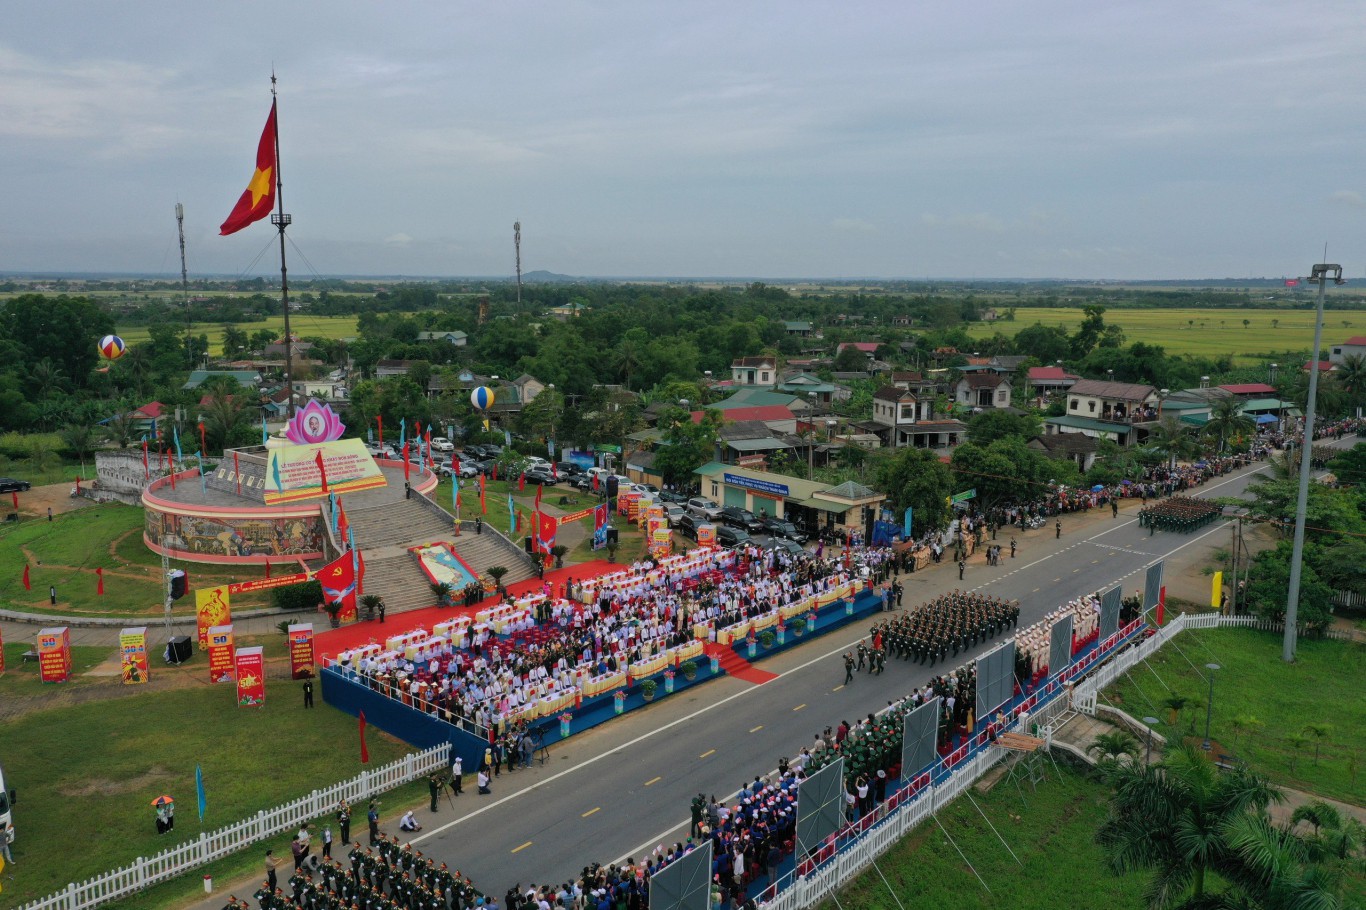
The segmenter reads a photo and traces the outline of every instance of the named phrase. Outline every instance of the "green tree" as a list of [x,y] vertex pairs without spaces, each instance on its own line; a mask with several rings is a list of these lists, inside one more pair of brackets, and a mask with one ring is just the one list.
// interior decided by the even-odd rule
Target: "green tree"
[[1108,769],[1108,779],[1113,789],[1108,814],[1096,837],[1106,850],[1112,871],[1121,874],[1145,870],[1153,873],[1145,892],[1148,907],[1155,909],[1172,907],[1196,908],[1236,906],[1242,887],[1230,883],[1222,893],[1206,893],[1220,882],[1238,882],[1246,876],[1243,864],[1227,838],[1232,823],[1246,816],[1256,816],[1283,798],[1277,790],[1261,778],[1239,767],[1222,773],[1201,749],[1183,744],[1169,751],[1164,761],[1157,765],[1115,764]]
[[1040,322],[1023,328],[1014,338],[1015,353],[1035,357],[1041,364],[1051,365],[1070,356],[1072,349],[1065,329],[1060,326],[1044,326]]
[[972,417],[968,423],[968,437],[974,443],[983,447],[999,439],[1014,437],[1028,441],[1042,433],[1042,421],[1035,414],[1016,414],[1000,409],[987,409]]
[[[887,505],[900,517],[908,506],[913,509],[914,529],[917,535],[928,529],[942,528],[947,523],[948,511],[947,501],[954,491],[952,473],[932,450],[914,448],[901,448],[890,457],[878,460],[873,472],[873,485],[888,495]],[[855,446],[846,446],[841,449],[841,455],[852,450],[863,452]]]
[[1366,357],[1356,354],[1345,356],[1335,371],[1337,383],[1346,397],[1346,405],[1356,416],[1360,416],[1363,402],[1366,402]]
[[1170,415],[1165,415],[1149,435],[1148,445],[1168,460],[1169,467],[1174,468],[1178,462],[1191,459],[1199,454],[1200,446],[1191,428],[1181,423],[1179,419]]
[[1217,439],[1219,443],[1218,451],[1222,454],[1229,439],[1249,434],[1255,431],[1255,423],[1251,417],[1244,413],[1242,400],[1229,396],[1217,400],[1211,408],[1210,417],[1203,429],[1206,434]]
[[861,350],[849,345],[839,352],[834,361],[834,369],[838,372],[867,372],[869,359]]
[[713,459],[715,442],[720,426],[720,416],[718,412],[710,410],[704,412],[700,423],[694,423],[689,413],[680,408],[671,408],[661,412],[658,425],[664,432],[664,442],[655,448],[654,468],[667,483],[690,486],[695,482],[694,471]]
[[1366,486],[1366,443],[1358,443],[1351,448],[1344,451],[1330,462],[1328,466],[1337,478],[1339,483],[1352,486]]
[[[1253,560],[1247,592],[1248,600],[1257,616],[1272,621],[1284,621],[1289,584],[1291,543],[1282,539],[1276,548],[1260,552]],[[1309,560],[1305,560],[1301,573],[1297,621],[1309,630],[1316,631],[1325,628],[1331,621],[1330,607],[1332,591],[1319,577]]]

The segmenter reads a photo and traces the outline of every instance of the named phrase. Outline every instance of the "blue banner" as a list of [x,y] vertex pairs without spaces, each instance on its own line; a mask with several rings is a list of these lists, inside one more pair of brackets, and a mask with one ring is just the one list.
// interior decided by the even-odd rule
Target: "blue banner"
[[199,818],[202,826],[206,811],[206,794],[204,786],[202,768],[199,764],[196,765],[195,774]]
[[908,540],[913,540],[913,508],[908,506],[905,511],[904,515],[903,534],[903,539]]

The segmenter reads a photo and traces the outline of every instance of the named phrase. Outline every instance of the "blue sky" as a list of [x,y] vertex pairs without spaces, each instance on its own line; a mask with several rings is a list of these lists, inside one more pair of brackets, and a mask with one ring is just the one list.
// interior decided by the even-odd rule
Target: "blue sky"
[[245,186],[268,109],[271,66],[279,73],[285,207],[294,216],[292,274],[511,275],[513,221],[523,222],[523,269],[612,276],[1181,278],[1293,275],[1328,252],[1358,276],[1366,203],[1366,128],[1358,110],[1366,73],[1359,2],[1249,2],[821,3],[373,2],[182,4],[130,0],[117,4],[12,4],[0,36],[0,271],[178,271],[173,206],[185,204],[191,273],[263,273],[275,268],[268,223],[222,239],[216,230]]

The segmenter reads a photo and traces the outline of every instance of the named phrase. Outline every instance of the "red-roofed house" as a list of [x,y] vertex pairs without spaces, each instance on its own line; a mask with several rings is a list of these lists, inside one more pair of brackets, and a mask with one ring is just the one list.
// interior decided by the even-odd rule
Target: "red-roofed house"
[[1313,364],[1317,363],[1318,370],[1322,373],[1327,373],[1334,370],[1335,365],[1331,360],[1327,361],[1308,361],[1303,364],[1302,369],[1305,372],[1309,372]]
[[151,435],[156,433],[158,422],[164,415],[165,407],[158,401],[154,401],[132,411],[127,415],[131,423],[132,432],[138,436],[145,434]]
[[1044,395],[1054,392],[1067,390],[1078,381],[1081,377],[1066,372],[1062,367],[1056,366],[1031,367],[1028,371],[1028,382],[1036,395]]
[[[779,405],[765,405],[767,406],[741,407],[716,411],[721,415],[722,423],[727,424],[743,421],[760,421],[771,430],[782,433],[795,433],[797,429],[797,418],[788,407]],[[692,419],[694,423],[701,423],[703,411],[692,411]]]
[[877,348],[881,346],[881,342],[845,342],[838,344],[835,352],[837,357],[844,350],[851,347],[856,349],[868,356],[870,359],[874,357]]
[[1242,383],[1221,385],[1217,387],[1237,397],[1258,398],[1277,395],[1277,391],[1274,386],[1264,383]]
[[1354,336],[1341,343],[1333,345],[1330,351],[1330,362],[1335,365],[1341,364],[1347,357],[1356,356],[1361,357],[1366,355],[1366,336]]

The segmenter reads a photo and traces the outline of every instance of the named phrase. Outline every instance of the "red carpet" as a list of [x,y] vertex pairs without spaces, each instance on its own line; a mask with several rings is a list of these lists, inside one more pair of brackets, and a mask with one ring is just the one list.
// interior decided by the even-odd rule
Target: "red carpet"
[[756,668],[737,654],[734,649],[709,642],[705,647],[705,651],[708,657],[715,657],[724,671],[729,675],[755,685],[760,685],[777,678],[777,674]]
[[[472,616],[480,610],[497,602],[497,598],[489,597],[473,607],[433,607],[387,615],[385,623],[364,620],[336,629],[329,629],[315,635],[315,653],[319,664],[341,652],[394,636],[416,628],[432,629],[435,624],[465,614]],[[541,591],[545,582],[549,582],[556,596],[562,596],[568,580],[580,581],[623,570],[623,565],[599,560],[547,572],[544,581],[534,578],[510,585],[508,589],[514,598],[529,593]]]

